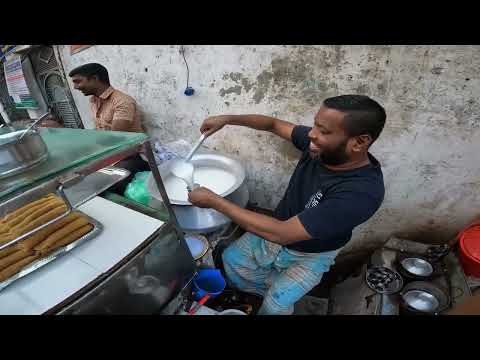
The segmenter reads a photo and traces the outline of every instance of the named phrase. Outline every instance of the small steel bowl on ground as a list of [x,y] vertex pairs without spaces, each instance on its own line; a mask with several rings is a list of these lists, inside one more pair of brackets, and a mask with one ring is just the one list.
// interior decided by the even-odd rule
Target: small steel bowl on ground
[[428,314],[433,314],[438,313],[446,309],[449,305],[449,297],[445,291],[431,282],[417,281],[407,284],[405,287],[400,293],[404,306],[417,312]]
[[425,277],[432,275],[434,269],[431,263],[419,257],[415,257],[407,257],[401,260],[400,263],[404,270],[416,276]]

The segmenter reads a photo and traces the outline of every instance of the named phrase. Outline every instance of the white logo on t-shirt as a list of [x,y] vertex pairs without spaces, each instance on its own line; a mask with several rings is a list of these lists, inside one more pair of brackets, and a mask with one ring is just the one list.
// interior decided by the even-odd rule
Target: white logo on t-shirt
[[309,200],[305,206],[306,209],[312,208],[317,206],[319,203],[319,202],[323,196],[323,195],[320,189],[318,192],[311,196],[310,200]]

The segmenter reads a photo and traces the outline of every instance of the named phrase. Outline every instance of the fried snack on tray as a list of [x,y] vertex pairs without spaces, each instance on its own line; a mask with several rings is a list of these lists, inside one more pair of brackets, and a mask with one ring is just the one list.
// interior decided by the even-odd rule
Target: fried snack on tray
[[67,245],[87,234],[93,229],[93,225],[89,224],[87,224],[74,231],[55,243],[49,247],[41,251],[40,254],[45,255],[50,253],[59,248]]
[[48,222],[52,220],[61,215],[66,213],[66,205],[56,205],[57,207],[53,208],[52,210],[50,206],[44,207],[47,212],[32,220],[28,223],[26,223],[22,226],[18,225],[10,230],[10,232],[6,234],[2,234],[0,238],[0,244],[9,242],[22,235]]
[[[34,261],[42,258],[56,250],[71,243],[92,231],[93,226],[83,214],[74,210],[70,214],[28,237],[0,251],[0,283],[17,273]],[[50,221],[66,212],[66,206],[61,198],[52,193],[20,208],[0,219],[0,245],[10,241]]]
[[88,220],[84,217],[81,217],[69,223],[49,236],[43,241],[34,247],[34,251],[38,251],[43,253],[46,249],[50,247],[55,243],[63,239],[68,235],[85,225],[89,224]]
[[27,223],[36,218],[47,211],[57,206],[64,205],[63,201],[59,198],[50,198],[50,199],[26,210],[26,211],[19,215],[11,219],[7,222],[7,226],[11,229],[17,226],[23,226]]
[[[66,212],[66,206],[61,198],[52,194],[47,195],[47,196],[26,205],[16,210],[0,219],[0,244],[8,242],[36,227],[34,220],[42,221],[46,218],[48,219],[52,215],[58,213],[58,210],[51,212],[50,211],[63,206],[64,212]],[[46,222],[56,217],[55,215],[51,219],[44,221]],[[46,216],[43,218],[40,216]]]
[[56,197],[57,198],[59,198],[52,194],[48,194],[48,195],[44,197],[21,207],[13,212],[8,214],[3,218],[0,220],[0,224],[2,224],[9,221],[14,218],[21,215],[28,210],[33,207],[35,207],[44,203]]
[[0,251],[0,259],[13,253],[17,251],[23,249],[17,244],[15,244],[1,250]]
[[63,214],[65,214],[67,209],[65,205],[55,205],[55,207],[47,207],[47,212],[43,214],[36,218],[32,218],[30,222],[26,223],[24,227],[18,228],[14,228],[13,230],[16,234],[21,235],[36,228],[37,227],[42,225],[56,218]]
[[0,271],[0,282],[7,280],[9,278],[19,272],[27,265],[39,258],[39,255],[35,254],[35,255],[30,256],[23,259],[19,261]]
[[49,236],[66,225],[83,216],[77,211],[73,211],[72,213],[54,223],[39,231],[35,233],[26,239],[19,242],[19,247],[23,249],[31,249],[43,241]]
[[0,258],[0,271],[21,260],[36,253],[32,250],[20,250],[2,258]]

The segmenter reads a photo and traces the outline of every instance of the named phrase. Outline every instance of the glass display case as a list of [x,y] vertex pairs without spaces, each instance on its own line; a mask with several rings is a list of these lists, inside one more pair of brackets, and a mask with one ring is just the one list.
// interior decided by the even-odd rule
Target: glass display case
[[[119,260],[104,269],[93,279],[42,313],[57,314],[61,313],[76,314],[140,314],[159,313],[173,299],[189,286],[196,270],[194,262],[172,209],[153,155],[149,138],[146,134],[138,133],[59,128],[41,128],[40,134],[48,148],[48,159],[40,164],[23,173],[0,180],[0,216],[2,217],[24,205],[52,192],[61,196],[67,204],[67,213],[88,202],[109,186],[109,175],[117,181],[125,177],[122,170],[114,167],[117,162],[138,153],[143,153],[147,160],[158,189],[162,196],[165,209],[163,220],[153,233],[141,241]],[[141,221],[134,221],[129,228],[133,235],[142,225]],[[0,245],[2,249],[16,245],[18,238]],[[52,259],[48,266],[50,271],[54,272],[56,259]],[[21,280],[25,284],[33,274],[26,273]],[[117,216],[106,211],[101,212],[103,218]],[[14,286],[15,281],[0,292],[0,301],[3,292]],[[58,256],[65,257],[71,256],[69,251],[64,251]],[[29,236],[41,230],[40,226],[29,232]],[[103,224],[104,230],[113,225]],[[104,240],[114,243],[115,239]]]

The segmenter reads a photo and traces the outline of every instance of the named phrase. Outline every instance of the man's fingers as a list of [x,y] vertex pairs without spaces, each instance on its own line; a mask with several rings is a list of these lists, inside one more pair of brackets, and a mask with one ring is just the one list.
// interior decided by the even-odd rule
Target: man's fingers
[[204,129],[203,131],[201,130],[202,133],[207,137],[213,134],[216,130],[217,129],[211,128],[207,128],[209,129]]

